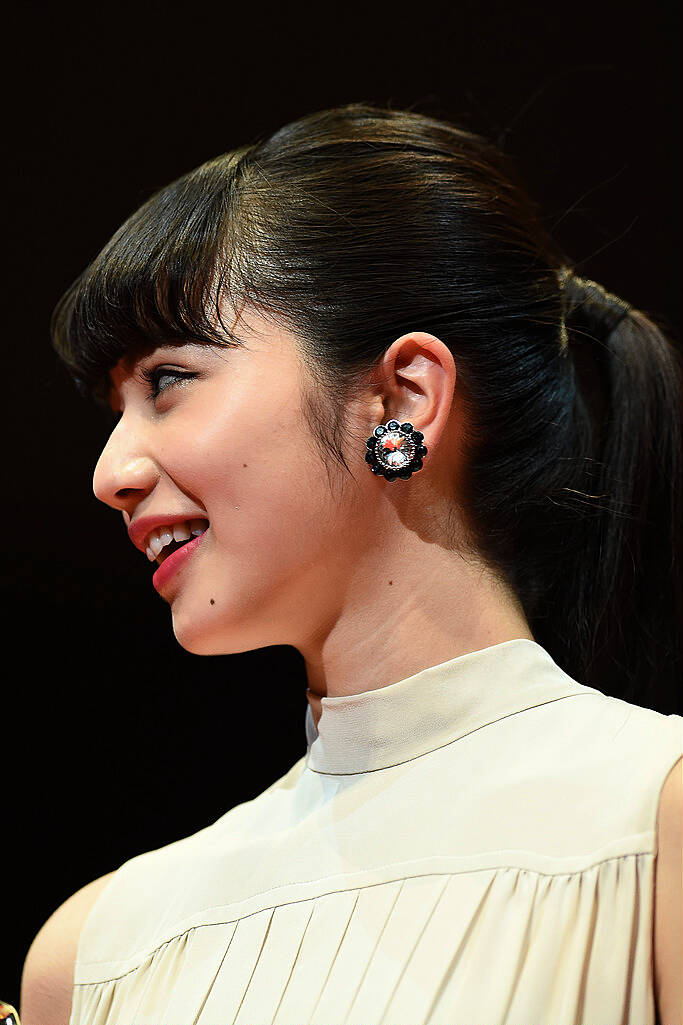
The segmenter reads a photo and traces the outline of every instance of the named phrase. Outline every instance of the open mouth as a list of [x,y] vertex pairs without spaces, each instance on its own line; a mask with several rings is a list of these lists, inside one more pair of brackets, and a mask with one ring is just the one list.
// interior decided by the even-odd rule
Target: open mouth
[[152,581],[155,588],[162,595],[170,581],[189,561],[202,543],[207,530],[203,529],[187,540],[176,541],[165,546],[165,551],[156,558],[157,567],[152,577]]
[[168,558],[196,538],[203,535],[210,525],[206,518],[195,518],[185,521],[179,521],[171,525],[158,528],[152,531],[146,540],[146,553],[149,560],[159,566]]
[[164,547],[160,553],[156,558],[156,562],[160,565],[171,555],[176,551],[188,544],[188,543],[195,538],[187,538],[189,539],[178,541],[173,541]]

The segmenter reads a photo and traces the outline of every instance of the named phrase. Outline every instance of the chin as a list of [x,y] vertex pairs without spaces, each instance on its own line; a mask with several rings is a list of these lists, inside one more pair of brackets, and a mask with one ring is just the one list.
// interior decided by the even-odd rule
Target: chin
[[201,655],[222,655],[239,653],[253,649],[254,645],[248,642],[238,630],[232,632],[224,622],[212,621],[217,614],[211,608],[210,612],[189,614],[173,607],[171,611],[174,636],[182,648],[192,654]]
[[191,616],[172,609],[171,612],[173,632],[177,641],[182,648],[190,653],[198,655],[212,655],[226,653],[225,646],[220,644],[215,629],[212,629],[206,621],[202,622],[198,614]]

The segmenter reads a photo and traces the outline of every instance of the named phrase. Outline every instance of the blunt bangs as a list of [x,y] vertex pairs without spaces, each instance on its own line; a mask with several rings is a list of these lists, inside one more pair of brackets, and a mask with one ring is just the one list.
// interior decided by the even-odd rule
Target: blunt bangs
[[111,386],[109,372],[122,358],[131,361],[160,345],[182,344],[191,341],[230,346],[241,343],[222,319],[220,300],[229,288],[237,262],[231,242],[234,212],[231,207],[240,159],[249,146],[209,161],[152,195],[121,227],[57,303],[50,322],[51,343],[66,366],[80,394],[93,397],[98,404],[108,405]]

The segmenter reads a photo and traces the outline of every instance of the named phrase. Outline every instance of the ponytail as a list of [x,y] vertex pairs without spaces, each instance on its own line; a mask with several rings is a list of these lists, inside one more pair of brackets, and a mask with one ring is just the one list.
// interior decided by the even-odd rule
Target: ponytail
[[[572,625],[566,632],[564,662],[574,667],[576,678],[629,700],[671,711],[681,710],[677,701],[682,664],[683,584],[681,562],[683,448],[681,355],[651,319],[594,283],[565,271],[559,276],[563,287],[567,350],[575,378],[574,426],[577,449],[583,459],[586,482],[585,494],[576,496],[585,506],[581,547],[566,553],[566,576],[555,597],[552,631],[562,635],[562,622]],[[559,636],[551,642],[556,649],[564,640]]]

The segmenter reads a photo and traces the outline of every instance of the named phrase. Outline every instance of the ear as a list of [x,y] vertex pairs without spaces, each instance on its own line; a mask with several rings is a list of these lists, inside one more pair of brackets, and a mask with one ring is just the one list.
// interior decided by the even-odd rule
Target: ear
[[372,409],[378,418],[375,423],[384,423],[393,417],[401,422],[408,421],[425,435],[425,444],[429,447],[435,445],[448,421],[452,406],[456,377],[455,363],[450,349],[436,336],[424,332],[414,331],[401,336],[387,349],[378,367],[374,383],[375,395]]

